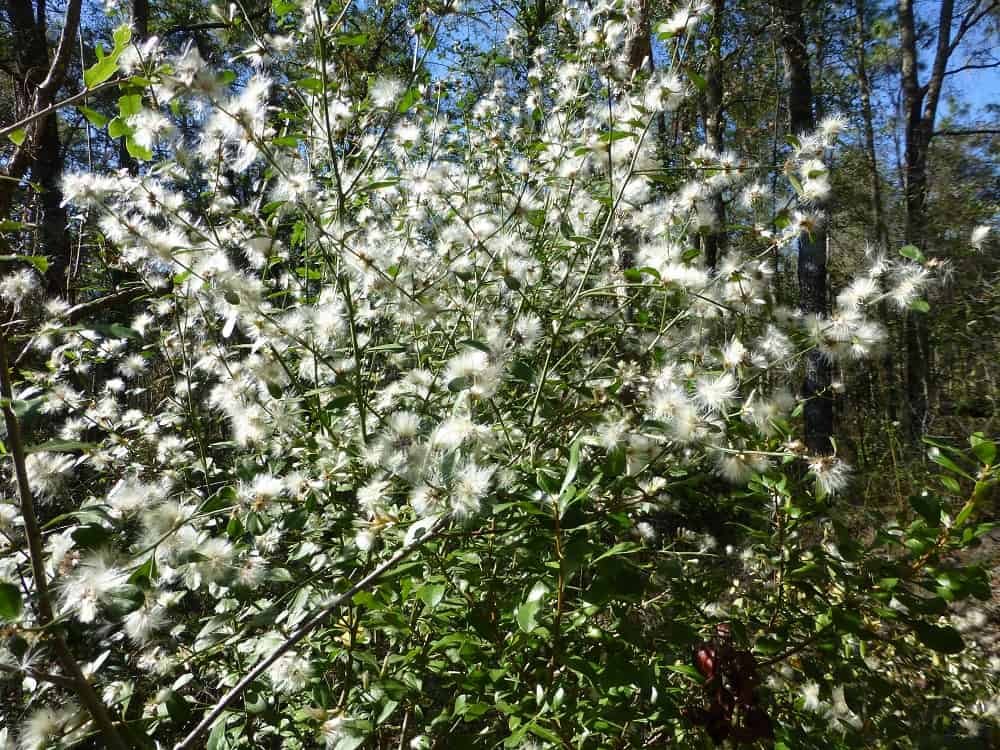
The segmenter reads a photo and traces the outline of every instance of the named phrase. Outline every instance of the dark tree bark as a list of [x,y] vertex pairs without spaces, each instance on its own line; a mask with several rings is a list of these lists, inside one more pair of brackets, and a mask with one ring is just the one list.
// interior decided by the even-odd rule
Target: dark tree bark
[[875,143],[874,117],[871,101],[872,87],[867,65],[867,56],[865,46],[867,38],[867,13],[865,0],[855,0],[856,64],[864,133],[865,150],[870,176],[870,186],[875,237],[878,244],[884,250],[888,249],[889,241],[888,228],[885,216],[881,180]]
[[149,0],[132,0],[131,9],[131,22],[132,40],[137,46],[141,46],[145,42],[149,35]]
[[[868,70],[866,44],[868,37],[866,0],[854,0],[856,69],[864,135],[864,148],[869,174],[873,233],[877,246],[885,253],[889,248],[889,234],[882,194],[882,184],[875,142],[874,115],[871,100],[872,85]],[[897,414],[896,364],[894,354],[888,350],[880,358],[880,390],[884,397],[889,418],[894,421]],[[887,307],[884,302],[879,306],[883,317],[888,321]]]
[[[140,49],[149,35],[149,0],[131,0],[130,26],[132,43]],[[125,138],[118,138],[117,143],[118,160],[121,167],[128,170],[130,174],[135,175],[139,173],[139,162],[127,150]]]
[[[805,29],[802,0],[779,0],[778,5],[790,125],[793,134],[800,135],[814,131],[813,94]],[[807,354],[803,386],[805,434],[805,441],[810,450],[823,454],[831,453],[833,428],[833,405],[831,389],[831,364],[821,352],[814,350]],[[826,229],[818,228],[813,233],[800,237],[798,253],[798,273],[800,308],[804,313],[824,315],[829,313],[827,298]]]
[[56,116],[49,116],[42,129],[38,151],[31,171],[34,180],[41,188],[39,199],[41,214],[38,236],[41,252],[50,260],[46,276],[46,291],[51,296],[70,297],[70,264],[72,246],[67,228],[68,215],[63,203],[63,195],[61,189],[64,161]]
[[[904,237],[907,243],[925,248],[927,241],[927,204],[928,186],[927,163],[940,98],[950,58],[969,31],[995,11],[1000,4],[995,0],[975,0],[961,12],[956,22],[954,0],[940,0],[934,54],[928,81],[921,85],[919,77],[918,35],[913,0],[897,0],[901,55],[901,82],[905,140],[903,170],[905,217]],[[907,424],[911,437],[917,441],[929,425],[929,410],[934,383],[931,339],[928,319],[920,313],[910,313],[906,327],[906,391],[909,404]]]
[[627,50],[628,65],[632,71],[637,72],[645,67],[652,72],[653,66],[651,40],[650,9],[649,0],[641,0],[639,4],[638,18],[636,26],[629,38]]
[[[0,218],[9,218],[20,181],[29,171],[41,190],[38,238],[42,253],[49,257],[50,266],[46,276],[47,291],[51,294],[67,293],[70,253],[71,249],[66,229],[66,211],[61,205],[62,152],[55,112],[33,119],[25,128],[25,138],[9,160],[0,184]],[[62,34],[51,61],[46,36],[46,14],[44,0],[38,0],[36,12],[29,0],[7,0],[6,4],[14,39],[14,60],[15,120],[27,117],[44,110],[52,104],[64,80],[67,67],[75,45],[81,10],[81,0],[70,0],[66,9]]]
[[[706,145],[720,155],[724,148],[725,115],[724,114],[722,46],[726,0],[712,0],[712,18],[705,79],[706,83],[703,100],[703,116],[705,129]],[[727,236],[725,229],[726,221],[726,208],[721,191],[711,196],[711,206],[714,228],[704,236],[704,249],[707,267],[714,270],[717,265],[719,257],[725,252]]]

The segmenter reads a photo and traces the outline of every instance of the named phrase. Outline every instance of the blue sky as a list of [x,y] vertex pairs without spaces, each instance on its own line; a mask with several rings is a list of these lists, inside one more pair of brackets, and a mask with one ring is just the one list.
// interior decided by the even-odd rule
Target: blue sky
[[968,102],[974,109],[973,117],[977,112],[982,114],[983,108],[989,104],[1000,105],[1000,68],[984,70],[969,70],[952,76],[945,94],[951,94]]
[[[972,115],[973,119],[984,116],[983,108],[990,104],[1000,105],[1000,67],[991,69],[967,70],[949,77],[945,91],[945,96],[951,95],[968,103],[973,110]],[[974,30],[967,36],[962,45],[953,55],[948,69],[958,68],[965,63],[971,52],[989,52],[994,59],[1000,58],[1000,46],[996,35],[987,35],[982,32],[982,28],[986,24],[980,23],[980,30]],[[940,4],[938,0],[932,2],[917,9],[921,17],[931,21],[936,15]],[[929,63],[932,50],[922,50],[921,58]],[[942,109],[940,114],[946,114],[948,109]]]

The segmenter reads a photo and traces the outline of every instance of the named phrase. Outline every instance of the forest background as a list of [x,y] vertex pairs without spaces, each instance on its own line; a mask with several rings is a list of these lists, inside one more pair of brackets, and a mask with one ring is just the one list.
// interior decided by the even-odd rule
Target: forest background
[[[6,322],[0,351],[5,419],[4,567],[0,571],[4,740],[12,746],[235,746],[424,747],[504,746],[615,747],[773,742],[787,746],[991,746],[1000,731],[995,473],[1000,335],[1000,4],[988,0],[567,3],[401,2],[228,4],[6,0],[0,14],[0,223]],[[499,152],[508,178],[526,164],[595,198],[588,218],[516,204],[484,241],[475,221],[490,197],[436,207],[465,229],[429,228],[417,184],[400,164],[438,159],[430,134],[451,127],[440,160],[465,165]],[[706,298],[723,314],[798,326],[786,354],[759,354],[739,339],[777,340],[765,323],[722,325],[684,355],[683,403],[658,408],[673,347],[658,311],[697,317]],[[454,293],[400,292],[410,256],[348,251],[328,228],[356,222],[380,243],[476,244],[472,259],[447,256]],[[567,70],[594,68],[583,88],[613,115],[581,110],[578,151],[615,161],[615,142],[636,143],[630,157],[609,167],[562,168],[544,153]],[[336,362],[287,351],[260,334],[273,310],[334,305]],[[646,219],[618,219],[633,176],[648,177],[648,200],[681,195],[677,259],[648,248]],[[229,257],[211,270],[176,258],[210,226]],[[423,308],[387,324],[374,301],[389,286]],[[573,315],[557,301],[605,293],[593,267],[621,306]],[[447,407],[424,392],[413,361],[445,373]],[[188,161],[181,143],[207,143],[219,138],[215,171]],[[437,311],[457,313],[450,342],[419,333]],[[293,304],[259,291],[282,273],[302,284]],[[502,347],[475,321],[494,305],[511,334]],[[491,240],[512,222],[523,230],[513,261]],[[589,356],[586,377],[559,382],[558,367]],[[440,451],[437,479],[420,484],[410,474]],[[696,408],[694,438],[673,425],[681,406]],[[218,110],[249,133],[247,145],[212,120]],[[630,96],[647,117],[613,125]],[[751,277],[767,291],[736,294],[721,287]],[[666,280],[678,263],[699,270],[698,282]],[[204,364],[211,342],[226,351],[215,371]],[[736,255],[755,247],[758,279]],[[841,315],[861,299],[870,323]],[[269,411],[284,389],[296,410]],[[136,516],[145,496],[164,518]],[[762,409],[755,393],[786,384]],[[857,279],[892,281],[880,296]],[[549,296],[542,281],[567,273]],[[421,402],[396,418],[393,403]]]

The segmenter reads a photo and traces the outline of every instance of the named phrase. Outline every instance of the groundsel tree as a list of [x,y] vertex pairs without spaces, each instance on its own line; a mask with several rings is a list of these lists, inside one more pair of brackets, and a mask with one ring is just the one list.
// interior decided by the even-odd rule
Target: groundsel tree
[[[983,573],[946,570],[941,557],[979,535],[972,512],[992,471],[991,443],[977,438],[978,469],[957,467],[943,487],[969,499],[957,514],[937,495],[919,500],[919,523],[855,537],[830,500],[849,486],[850,468],[837,456],[809,456],[797,438],[801,363],[809,351],[846,365],[874,352],[885,334],[865,313],[887,299],[907,309],[932,277],[913,251],[897,261],[878,256],[838,295],[831,317],[807,316],[774,303],[772,258],[821,225],[823,216],[798,208],[829,194],[826,157],[843,125],[832,117],[794,143],[786,193],[771,197],[754,166],[734,154],[697,148],[682,179],[662,171],[658,132],[691,90],[669,67],[638,74],[626,55],[636,7],[614,3],[558,5],[551,46],[529,49],[513,34],[505,54],[528,65],[526,82],[504,74],[471,105],[422,72],[439,28],[457,8],[430,3],[414,24],[412,76],[372,80],[359,100],[332,62],[334,49],[359,43],[342,25],[350,6],[279,3],[273,21],[284,35],[257,39],[257,72],[239,77],[209,68],[193,46],[168,56],[151,43],[115,55],[134,92],[116,126],[145,165],[139,174],[72,173],[62,186],[73,211],[145,295],[130,321],[91,319],[87,309],[41,298],[34,270],[15,271],[0,284],[7,317],[0,351],[10,479],[1,510],[3,613],[9,624],[0,664],[22,692],[5,740],[28,749],[93,741],[116,747],[318,747],[611,746],[777,738],[789,745],[827,747],[910,732],[901,713],[921,680],[946,687],[947,716],[973,724],[994,711],[969,684],[979,655],[947,621],[948,603],[982,592]],[[711,270],[693,240],[714,221],[713,198],[740,195],[741,226]],[[679,60],[703,10],[692,5],[656,42]],[[929,574],[946,593],[917,592]],[[195,135],[175,127],[179,115],[199,124]]]

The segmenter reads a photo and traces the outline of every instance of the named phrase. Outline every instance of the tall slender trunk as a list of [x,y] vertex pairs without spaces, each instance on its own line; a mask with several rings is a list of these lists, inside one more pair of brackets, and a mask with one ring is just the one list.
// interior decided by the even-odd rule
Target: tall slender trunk
[[630,70],[636,73],[645,67],[649,70],[653,69],[651,41],[650,10],[649,0],[639,0],[636,16],[636,25],[629,37],[626,56]]
[[[43,557],[42,536],[24,463],[24,446],[17,416],[11,408],[12,388],[7,349],[7,332],[0,332],[0,392],[7,431],[6,441],[13,461],[29,558],[32,567],[35,613],[41,627],[38,636],[45,637],[63,670],[67,686],[74,690],[101,732],[105,746],[125,750],[133,744],[118,731],[118,721],[104,704],[67,645],[60,628],[49,628],[54,620]],[[45,280],[50,292],[62,292],[65,288],[69,263],[69,248],[60,185],[62,162],[57,115],[37,116],[25,126],[24,138],[7,161],[0,176],[0,220],[10,217],[22,178],[29,172],[41,189],[39,231],[43,252],[50,256],[50,268]],[[16,118],[21,119],[45,111],[54,102],[61,87],[76,43],[82,0],[68,0],[57,47],[50,60],[45,0],[38,0],[35,9],[29,0],[6,0],[7,15],[14,41],[13,77]]]
[[[132,37],[132,42],[137,48],[141,48],[149,35],[149,0],[131,0],[131,12],[130,25]],[[118,138],[117,147],[119,165],[133,175],[137,175],[139,170],[139,162],[127,150],[125,138]]]
[[[36,119],[26,127],[26,137],[7,162],[0,188],[0,220],[11,216],[19,181],[30,171],[33,181],[40,189],[38,225],[40,252],[48,256],[50,265],[45,280],[48,294],[63,295],[67,293],[71,246],[66,231],[67,214],[62,205],[61,183],[63,163],[57,115],[50,114]],[[14,92],[16,117],[22,118],[45,109],[53,102],[62,84],[75,41],[81,10],[81,0],[71,0],[66,9],[64,25],[55,55],[50,61],[44,0],[38,0],[35,9],[29,0],[7,0],[6,7],[14,42]]]
[[[721,154],[724,148],[724,132],[725,128],[723,94],[722,46],[725,9],[725,0],[712,0],[712,19],[706,70],[706,83],[703,101],[703,114],[705,129],[706,144],[715,152]],[[710,198],[713,221],[713,227],[704,237],[704,247],[706,263],[710,269],[715,269],[720,255],[725,252],[727,236],[725,229],[726,221],[726,207],[720,190]]]
[[[978,0],[966,14],[954,44],[952,40],[952,24],[954,16],[954,0],[940,0],[936,48],[928,83],[920,85],[916,24],[912,0],[898,0],[901,58],[901,81],[905,122],[904,173],[905,239],[908,244],[926,247],[928,177],[927,160],[948,60],[961,36],[970,28],[975,16],[969,14],[979,6]],[[918,440],[927,429],[933,384],[933,366],[929,322],[925,315],[911,311],[906,320],[906,392],[908,400],[908,428],[912,438]]]
[[[784,60],[785,79],[791,130],[796,136],[815,130],[813,110],[813,94],[805,29],[802,0],[778,0],[781,25],[781,42]],[[816,349],[807,353],[803,386],[805,434],[805,441],[809,449],[817,453],[828,453],[832,450],[833,418],[833,405],[831,389],[831,365],[825,356]],[[800,237],[798,251],[798,273],[800,308],[806,314],[828,315],[829,310],[827,296],[826,229],[818,228],[811,234]]]
[[140,47],[145,42],[149,35],[149,0],[132,0],[131,7],[131,23],[132,39],[135,44]]
[[32,168],[32,176],[41,189],[40,200],[41,212],[38,233],[41,251],[50,261],[46,276],[46,292],[51,296],[69,297],[71,279],[70,268],[72,246],[67,229],[68,215],[63,203],[61,184],[64,162],[61,142],[56,117],[49,117],[42,131],[35,163]]
[[[869,173],[873,230],[875,241],[881,252],[888,252],[889,235],[882,194],[882,184],[875,142],[874,118],[871,100],[872,87],[867,65],[866,43],[867,39],[867,17],[866,0],[855,0],[855,31],[856,67],[863,124],[864,148]],[[876,400],[885,405],[889,418],[894,421],[897,417],[897,404],[898,394],[894,353],[888,348],[880,358],[878,376],[882,398]],[[879,305],[882,316],[888,325],[888,306],[884,302]]]
[[869,168],[874,232],[877,242],[883,250],[887,250],[889,242],[888,229],[885,217],[881,181],[875,144],[874,118],[871,100],[872,87],[868,71],[865,44],[867,38],[866,15],[866,0],[855,0],[855,29],[856,35],[857,73],[864,132],[865,152]]
[[[634,25],[630,30],[626,48],[626,59],[631,74],[636,77],[645,69],[652,72],[654,68],[652,56],[649,0],[639,0],[638,8],[636,12]],[[635,232],[616,230],[617,241],[613,256],[616,268],[623,270],[634,267],[635,262],[635,254],[641,239]],[[625,321],[631,323],[634,316],[633,306],[627,303],[627,295],[624,289],[619,288],[619,300]]]

